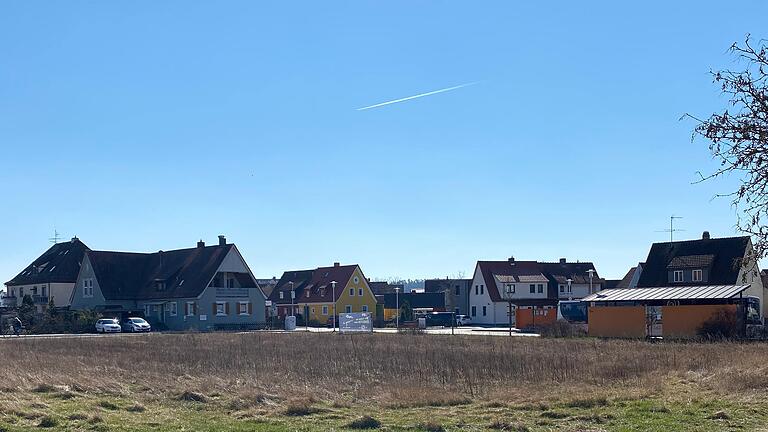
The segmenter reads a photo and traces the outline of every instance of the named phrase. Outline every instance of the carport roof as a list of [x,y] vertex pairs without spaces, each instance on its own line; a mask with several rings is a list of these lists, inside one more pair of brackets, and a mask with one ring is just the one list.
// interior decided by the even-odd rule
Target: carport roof
[[604,290],[586,297],[581,301],[590,302],[611,302],[634,301],[677,300],[720,299],[726,299],[734,297],[750,287],[750,285],[712,285],[708,286],[673,286],[640,288],[612,289]]

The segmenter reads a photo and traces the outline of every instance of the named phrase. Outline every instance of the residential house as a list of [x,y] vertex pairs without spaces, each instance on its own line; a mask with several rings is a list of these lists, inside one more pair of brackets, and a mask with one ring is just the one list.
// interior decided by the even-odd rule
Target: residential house
[[445,298],[445,309],[460,314],[469,315],[469,294],[472,283],[472,279],[452,279],[446,278],[444,279],[429,279],[425,280],[425,286],[424,291],[427,293],[443,293]]
[[636,288],[643,270],[644,263],[640,262],[637,266],[631,268],[623,278],[614,286],[612,288],[622,289],[625,288]]
[[225,236],[219,236],[219,244],[207,247],[202,240],[193,248],[147,253],[137,253],[106,251],[87,251],[77,279],[77,285],[72,295],[71,308],[75,310],[96,310],[107,316],[124,317],[135,314],[142,315],[155,327],[176,330],[196,329],[203,330],[256,327],[265,322],[265,297],[246,262],[235,245],[227,242]]
[[257,279],[256,281],[259,286],[266,297],[269,297],[272,291],[277,284],[278,281],[276,277],[274,277],[267,279]]
[[510,300],[512,324],[520,328],[532,325],[539,325],[555,321],[557,316],[557,305],[560,300],[575,300],[601,290],[604,281],[600,279],[593,264],[589,262],[568,262],[564,258],[556,263],[545,263],[534,261],[518,261],[512,258],[506,261],[478,261],[475,269],[469,296],[470,317],[473,323],[492,325],[507,325],[510,320]]
[[285,271],[268,298],[276,306],[278,318],[283,318],[290,314],[308,317],[309,321],[325,324],[331,322],[335,311],[336,315],[343,313],[360,312],[376,313],[376,299],[359,265],[341,265],[337,261],[332,267],[322,267],[310,270]]
[[35,304],[38,312],[43,312],[52,298],[55,307],[67,307],[71,297],[85,252],[90,249],[75,236],[70,241],[58,243],[53,245],[39,257],[12,279],[6,283],[6,293],[3,299],[3,305],[9,307],[16,307],[20,305],[24,296],[30,295]]
[[757,263],[752,257],[752,245],[750,237],[712,238],[705,230],[701,239],[672,242],[655,243],[651,247],[646,261],[640,265],[633,276],[631,271],[624,279],[637,279],[635,288],[630,281],[625,288],[604,290],[583,300],[588,304],[589,334],[601,337],[633,337],[660,336],[666,338],[695,338],[704,322],[718,313],[726,312],[744,316],[747,324],[760,323],[765,314],[765,287]]

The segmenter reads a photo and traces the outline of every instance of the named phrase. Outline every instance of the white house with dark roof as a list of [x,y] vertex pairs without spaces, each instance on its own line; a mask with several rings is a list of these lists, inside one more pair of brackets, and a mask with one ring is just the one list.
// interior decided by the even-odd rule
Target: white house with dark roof
[[201,241],[193,248],[143,253],[104,251],[87,251],[72,295],[71,308],[75,310],[96,310],[106,316],[125,317],[129,315],[142,315],[155,327],[177,330],[194,329],[204,330],[254,327],[265,323],[265,297],[251,271],[236,246],[220,236],[218,245],[207,246]]
[[70,298],[72,294],[84,255],[90,249],[75,236],[69,241],[56,243],[13,278],[5,283],[6,292],[3,298],[3,306],[10,307],[20,306],[24,296],[30,296],[34,302],[38,312],[43,312],[52,298],[55,307],[69,307]]

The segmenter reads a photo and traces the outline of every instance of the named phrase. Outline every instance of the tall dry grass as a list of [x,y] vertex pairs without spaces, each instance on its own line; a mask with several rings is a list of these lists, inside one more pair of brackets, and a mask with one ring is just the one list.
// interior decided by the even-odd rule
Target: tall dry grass
[[360,335],[247,333],[243,334],[212,334],[150,335],[146,337],[110,337],[63,339],[0,339],[4,377],[0,385],[9,391],[64,386],[75,391],[123,394],[139,392],[165,397],[186,392],[197,392],[204,395],[230,395],[241,400],[279,400],[302,396],[332,401],[376,399],[389,404],[436,405],[459,404],[471,399],[543,397],[554,392],[562,395],[587,394],[592,389],[649,389],[670,378],[694,380],[714,390],[736,391],[761,390],[768,386],[768,344],[712,343],[649,343],[638,341],[571,339],[549,339],[421,335]]

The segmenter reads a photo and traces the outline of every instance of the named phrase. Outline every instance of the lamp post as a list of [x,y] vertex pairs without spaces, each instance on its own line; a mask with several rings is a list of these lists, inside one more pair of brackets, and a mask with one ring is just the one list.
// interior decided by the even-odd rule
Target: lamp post
[[399,303],[399,287],[395,287],[396,299],[396,331],[399,331],[399,318],[400,314]]
[[289,282],[291,294],[290,293],[291,299],[291,315],[293,318],[294,314],[294,303],[295,295],[294,286],[294,282],[290,281],[292,282]]
[[331,281],[332,289],[333,310],[333,315],[332,320],[333,324],[333,328],[332,332],[336,332],[336,305],[335,292],[335,288],[337,283],[334,279],[334,281]]
[[568,299],[571,300],[572,300],[572,279],[570,278],[569,277],[566,281],[567,283]]
[[509,332],[509,336],[512,337],[512,303],[514,291],[513,284],[505,284],[505,293],[507,298],[508,304],[508,310]]
[[595,270],[593,269],[588,269],[590,289],[590,294],[593,294],[593,276],[595,272]]

